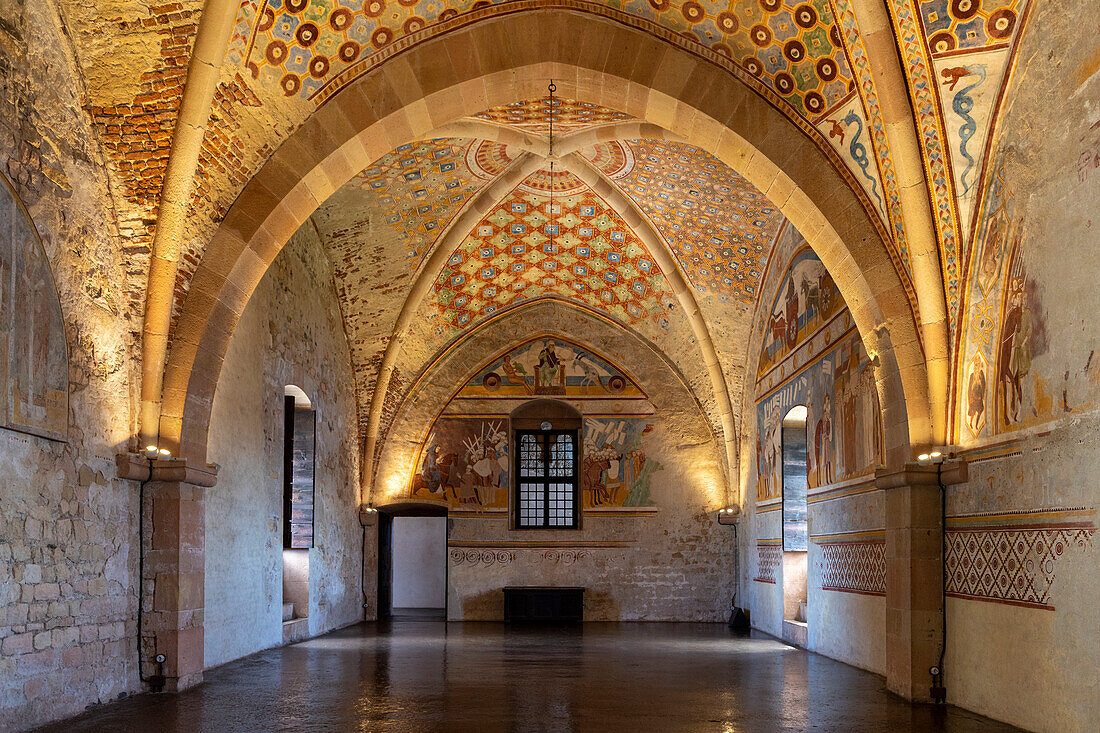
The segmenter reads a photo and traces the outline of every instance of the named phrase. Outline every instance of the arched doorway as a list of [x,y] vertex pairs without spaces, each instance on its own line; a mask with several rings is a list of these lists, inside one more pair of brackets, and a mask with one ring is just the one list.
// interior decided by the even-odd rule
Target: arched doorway
[[804,647],[807,643],[808,524],[807,501],[808,479],[807,438],[807,409],[805,405],[796,405],[787,412],[781,424],[782,477],[783,579],[783,636],[787,640]]

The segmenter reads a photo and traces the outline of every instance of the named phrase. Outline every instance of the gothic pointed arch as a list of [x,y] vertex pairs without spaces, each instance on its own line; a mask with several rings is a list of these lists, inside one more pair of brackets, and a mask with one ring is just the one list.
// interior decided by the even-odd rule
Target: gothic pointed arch
[[34,224],[10,182],[0,174],[0,319],[0,388],[0,425],[17,431],[64,441],[68,431],[68,354],[64,322],[58,293],[49,262]]

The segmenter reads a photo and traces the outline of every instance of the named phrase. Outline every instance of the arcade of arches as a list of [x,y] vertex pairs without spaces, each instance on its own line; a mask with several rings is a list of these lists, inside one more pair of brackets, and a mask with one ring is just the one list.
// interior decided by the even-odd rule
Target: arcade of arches
[[[424,1],[420,0],[9,0],[0,6],[0,371],[0,729],[28,729],[152,687],[176,692],[203,682],[204,670],[270,648],[388,615],[392,514],[447,514],[445,613],[450,622],[502,621],[505,586],[584,587],[584,621],[725,623],[737,606],[757,631],[881,676],[888,691],[920,705],[935,697],[984,716],[1035,731],[1095,730],[1100,723],[1100,580],[1096,528],[1100,379],[1095,215],[1100,211],[1100,67],[1092,3],[1031,0]],[[515,430],[526,429],[551,446],[522,456]]]

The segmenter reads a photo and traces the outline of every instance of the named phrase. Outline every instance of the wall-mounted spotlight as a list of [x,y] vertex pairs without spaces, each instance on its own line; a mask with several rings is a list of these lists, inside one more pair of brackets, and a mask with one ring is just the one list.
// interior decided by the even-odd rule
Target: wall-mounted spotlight
[[377,521],[378,513],[377,509],[370,505],[360,505],[359,518],[361,525],[365,527],[372,525]]
[[924,466],[942,464],[945,459],[945,454],[941,451],[935,450],[928,453],[923,453],[918,456],[918,464]]
[[165,448],[160,448],[155,445],[147,445],[143,451],[143,453],[147,459],[151,460],[156,459],[166,460],[171,458],[171,451]]
[[731,525],[736,524],[740,515],[740,509],[735,506],[729,506],[719,510],[717,516],[718,523],[722,525]]

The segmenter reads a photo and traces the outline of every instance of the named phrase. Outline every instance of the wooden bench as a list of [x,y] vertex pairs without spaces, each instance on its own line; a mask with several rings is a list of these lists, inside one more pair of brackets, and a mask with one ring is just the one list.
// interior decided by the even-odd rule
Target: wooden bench
[[580,623],[583,619],[583,587],[516,586],[504,587],[504,621],[510,623]]

